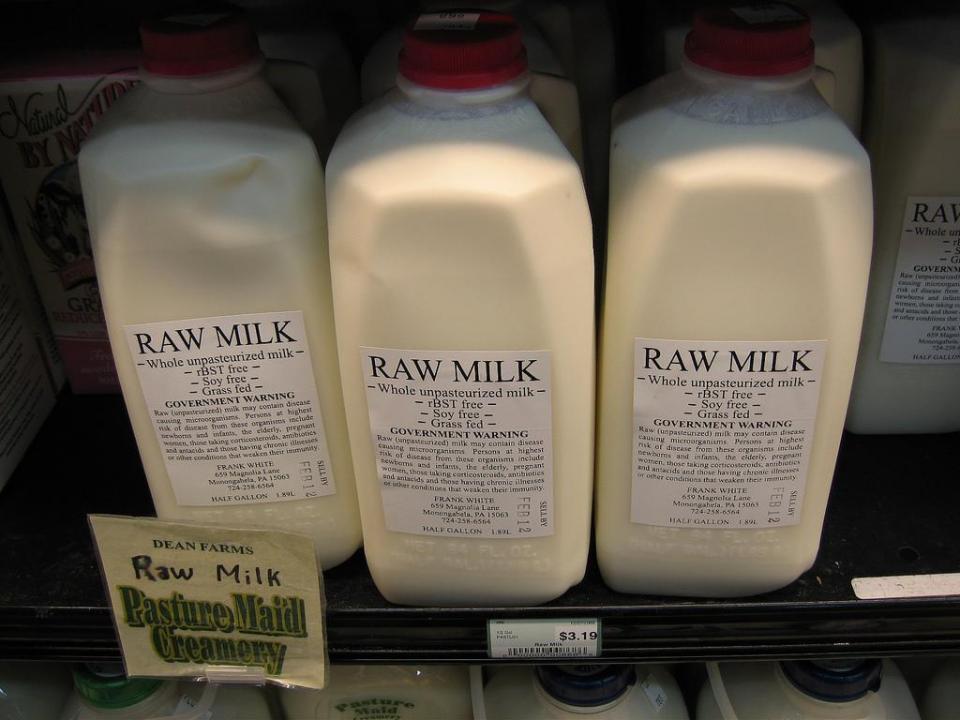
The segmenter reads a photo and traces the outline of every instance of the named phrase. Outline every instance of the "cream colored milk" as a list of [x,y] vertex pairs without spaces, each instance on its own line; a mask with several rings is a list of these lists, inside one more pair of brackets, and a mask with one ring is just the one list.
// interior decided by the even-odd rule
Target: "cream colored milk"
[[550,695],[540,683],[532,666],[507,667],[497,672],[484,688],[484,701],[488,720],[575,720],[588,717],[606,720],[688,720],[688,714],[680,688],[670,673],[658,665],[639,665],[635,667],[636,681],[614,700],[595,706],[570,705]]
[[688,79],[677,73],[623,98],[615,111],[612,141],[610,223],[601,347],[596,532],[599,566],[606,582],[618,591],[709,596],[751,595],[782,587],[811,566],[816,556],[855,362],[870,257],[871,201],[868,157],[841,121],[826,107],[803,73],[782,79],[739,79],[690,66]]
[[[701,689],[697,704],[696,720],[920,720],[916,704],[902,675],[891,660],[883,660],[880,688],[876,691],[869,691],[861,698],[840,702],[821,700],[800,690],[785,675],[778,662],[723,663],[719,667],[723,686],[731,706],[726,714],[721,711],[709,679]],[[734,715],[728,714],[732,708]]]
[[872,100],[866,117],[866,142],[871,154],[876,195],[875,251],[862,342],[846,428],[857,433],[926,433],[960,431],[960,282],[960,113],[960,74],[957,70],[956,38],[960,30],[960,15],[956,13],[927,16],[878,25],[871,30]]
[[330,667],[330,677],[327,687],[319,691],[294,689],[280,691],[280,697],[287,720],[366,720],[370,718],[383,718],[389,720],[472,720],[470,688],[467,666],[379,666],[335,665]]
[[956,658],[945,659],[931,677],[924,693],[921,704],[923,720],[952,720],[957,717],[958,709],[960,705],[960,659]]
[[[400,603],[469,605],[544,602],[559,595],[583,577],[589,540],[593,430],[593,266],[590,219],[578,168],[532,102],[523,94],[524,78],[491,89],[465,92],[433,91],[404,82],[402,88],[356,114],[338,139],[328,165],[331,256],[341,366],[368,564],[378,588],[389,600]],[[420,379],[435,369],[438,379]]]
[[[523,41],[526,48],[531,71],[529,89],[530,95],[550,125],[579,164],[583,165],[583,154],[579,102],[576,85],[564,75],[564,71],[552,50],[534,26],[526,23],[523,28]],[[361,101],[367,103],[378,98],[396,86],[398,55],[402,46],[403,30],[399,27],[388,31],[372,46],[361,67]],[[427,3],[432,10],[444,3]]]
[[159,518],[277,527],[313,536],[323,568],[338,564],[359,548],[360,535],[337,363],[326,245],[323,180],[315,149],[252,65],[211,78],[170,79],[150,76],[115,107],[81,154],[80,165],[109,332],[125,399]]
[[[854,134],[860,135],[863,103],[863,50],[860,30],[839,6],[830,0],[792,0],[792,4],[803,8],[810,16],[812,24],[811,33],[815,43],[816,63],[817,67],[813,80],[817,89]],[[689,24],[676,24],[664,28],[664,68],[667,73],[681,68],[685,38],[690,29]]]

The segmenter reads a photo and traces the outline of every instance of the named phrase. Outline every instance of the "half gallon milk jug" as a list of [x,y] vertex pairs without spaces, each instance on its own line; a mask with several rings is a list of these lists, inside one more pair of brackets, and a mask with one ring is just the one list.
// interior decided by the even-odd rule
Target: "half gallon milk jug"
[[929,681],[921,703],[923,720],[955,720],[960,712],[960,658],[953,658],[943,661]]
[[699,693],[696,720],[920,720],[917,708],[904,679],[895,665],[889,660],[837,660],[833,661],[797,661],[708,664],[708,679]]
[[519,28],[509,16],[486,14],[465,29],[410,29],[401,58],[399,90],[362,110],[346,127],[330,155],[328,192],[335,305],[344,387],[368,563],[379,590],[394,603],[455,605],[536,603],[555,598],[583,577],[589,540],[593,425],[593,266],[590,217],[578,168],[526,93],[527,75]]
[[587,717],[608,720],[687,720],[688,715],[680,689],[671,675],[659,666],[605,665],[543,665],[535,667],[508,668],[498,672],[485,687],[484,696],[488,720],[573,720]]
[[144,43],[143,83],[117,103],[81,154],[80,166],[108,328],[126,402],[159,518],[269,526],[307,533],[315,538],[321,564],[326,569],[349,557],[359,546],[360,534],[337,366],[324,220],[323,180],[315,149],[258,73],[262,62],[251,27],[238,15],[197,15],[146,23],[141,30]]
[[[833,0],[793,0],[793,4],[800,7],[809,14],[811,21],[811,35],[815,44],[815,59],[814,84],[831,107],[856,135],[860,133],[863,101],[863,54],[861,34],[857,26],[843,10]],[[690,25],[674,24],[664,28],[664,56],[665,70],[669,72],[681,68],[685,39]],[[755,4],[744,2],[741,10],[775,14],[782,11],[774,9],[765,10]]]
[[600,568],[607,583],[619,591],[704,596],[742,596],[769,591],[790,583],[811,566],[816,556],[853,373],[870,259],[871,199],[868,159],[861,146],[810,84],[813,56],[808,20],[796,10],[782,5],[779,16],[733,8],[698,12],[687,44],[684,68],[619,101],[612,140],[610,226],[603,323],[598,458],[597,545]]
[[18,662],[0,664],[0,720],[58,720],[71,690],[71,683],[68,665],[53,663],[36,663]]
[[373,666],[333,665],[330,669],[329,684],[321,691],[294,689],[281,691],[280,695],[287,720],[368,720],[372,718],[387,720],[472,720],[470,685],[467,666]]
[[63,711],[61,720],[271,720],[271,711],[261,688],[247,686],[220,686],[201,683],[166,681],[142,678],[126,678],[122,673],[102,670],[78,669],[74,674],[75,692]]
[[[580,113],[576,86],[565,74],[556,56],[536,27],[527,21],[522,26],[522,36],[530,70],[528,91],[530,96],[576,160],[582,164],[583,158]],[[396,86],[398,58],[403,42],[403,29],[395,28],[384,34],[369,51],[361,68],[361,99],[366,103],[375,100]],[[414,27],[424,29],[448,27],[454,29],[460,27],[468,29],[487,13],[447,11],[421,14],[415,21]],[[422,4],[428,7],[445,3],[428,1]],[[511,5],[514,3],[489,3],[493,5]]]
[[847,426],[855,433],[934,433],[960,430],[960,164],[960,56],[957,49],[960,15],[955,8],[948,13],[910,18],[879,24],[871,32],[872,85],[866,123],[866,140],[872,156],[876,194],[876,219],[875,251],[862,341]]

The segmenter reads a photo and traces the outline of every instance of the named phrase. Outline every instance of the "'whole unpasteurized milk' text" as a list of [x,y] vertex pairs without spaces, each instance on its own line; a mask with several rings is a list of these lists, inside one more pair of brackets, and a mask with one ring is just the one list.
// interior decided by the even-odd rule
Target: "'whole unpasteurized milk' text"
[[578,167],[524,91],[527,75],[518,26],[509,16],[481,13],[474,24],[408,30],[400,63],[400,88],[364,109],[350,121],[334,147],[328,169],[331,254],[339,349],[368,564],[377,587],[391,601],[412,604],[543,603],[582,579],[589,542],[593,424],[593,267],[590,218]]
[[622,99],[615,112],[612,141],[610,224],[601,350],[596,533],[600,568],[607,583],[619,591],[708,596],[744,596],[781,588],[810,567],[816,557],[856,356],[871,250],[871,197],[868,159],[864,151],[811,85],[813,53],[807,18],[793,6],[773,4],[699,12],[687,43],[684,69]]
[[80,167],[109,332],[125,398],[159,518],[280,527],[314,536],[321,565],[328,568],[347,558],[359,547],[360,532],[339,380],[328,270],[322,172],[313,146],[259,74],[262,62],[253,33],[241,15],[179,16],[143,25],[145,82],[116,104],[81,154]]
[[947,11],[882,22],[870,29],[871,90],[865,120],[865,139],[871,155],[876,196],[875,250],[861,346],[846,428],[857,433],[931,433],[960,431],[960,160],[960,69],[956,42],[960,31],[960,14],[954,6]]

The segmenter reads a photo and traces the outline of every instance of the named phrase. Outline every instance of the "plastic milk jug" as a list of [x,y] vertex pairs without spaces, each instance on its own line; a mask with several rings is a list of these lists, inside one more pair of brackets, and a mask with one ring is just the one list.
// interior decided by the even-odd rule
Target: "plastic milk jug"
[[596,533],[599,563],[605,582],[618,591],[701,596],[742,596],[773,590],[794,581],[815,559],[847,405],[862,318],[871,247],[871,195],[868,158],[858,142],[812,87],[813,53],[807,18],[791,6],[771,6],[700,11],[687,41],[685,67],[620,100],[615,112],[612,141],[610,223],[601,349]]
[[865,138],[873,162],[876,208],[875,248],[861,347],[846,428],[856,433],[934,433],[960,430],[960,185],[960,77],[956,41],[960,28],[960,15],[955,8],[941,15],[926,15],[880,24],[871,31],[872,101],[867,109]]
[[[527,22],[522,24],[522,35],[530,72],[529,95],[576,160],[582,165],[583,159],[580,112],[576,85],[566,76],[556,56],[534,24]],[[398,56],[403,44],[404,31],[400,28],[394,28],[383,35],[368,52],[361,68],[361,99],[365,103],[375,100],[396,86],[398,61]],[[421,14],[414,23],[416,27],[468,26],[477,21],[482,13],[449,11]]]
[[468,670],[465,666],[377,666],[333,665],[330,669],[330,678],[327,687],[319,691],[296,689],[282,691],[280,696],[287,720],[366,720],[371,717],[392,720],[472,720],[470,689]]
[[687,720],[688,715],[681,691],[670,673],[657,666],[607,665],[544,665],[535,667],[510,667],[497,672],[486,686],[484,694],[487,717],[491,720],[574,720],[587,716],[607,720]]
[[708,664],[708,679],[699,693],[696,717],[701,720],[919,720],[920,716],[905,680],[895,665],[889,660],[855,660],[797,661]]
[[[792,0],[793,4],[801,8],[809,14],[811,21],[811,36],[815,45],[815,61],[814,84],[833,109],[856,135],[860,134],[863,102],[863,50],[860,29],[839,6],[830,0]],[[664,29],[664,64],[667,72],[681,68],[685,38],[690,28],[688,24],[671,24]]]
[[13,662],[0,664],[0,720],[58,720],[71,690],[71,680],[68,665],[54,663],[44,663]]
[[271,711],[262,690],[251,686],[221,686],[202,683],[165,681],[157,679],[127,678],[121,673],[113,673],[100,670],[81,669],[74,672],[75,692],[64,708],[61,720],[271,720]]
[[589,541],[593,424],[593,266],[590,218],[578,167],[524,91],[527,79],[519,28],[510,16],[485,14],[466,26],[409,30],[400,62],[399,90],[364,108],[350,121],[333,149],[328,168],[331,253],[338,343],[368,564],[377,587],[390,601],[409,604],[514,604],[544,602],[558,596],[583,577]]
[[326,569],[348,558],[360,545],[360,532],[337,364],[327,255],[322,172],[313,145],[258,73],[262,63],[253,32],[241,15],[180,16],[143,25],[144,82],[118,102],[81,153],[80,166],[109,333],[126,402],[159,518],[267,526],[308,533],[315,538],[320,564]]

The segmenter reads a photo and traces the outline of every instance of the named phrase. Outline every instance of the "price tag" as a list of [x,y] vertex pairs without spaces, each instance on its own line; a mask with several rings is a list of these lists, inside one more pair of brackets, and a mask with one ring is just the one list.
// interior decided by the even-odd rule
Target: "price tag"
[[949,596],[960,595],[960,573],[947,573],[943,574],[930,574],[853,578],[851,583],[856,597],[860,599],[880,599]]
[[89,519],[128,675],[152,677],[201,677],[220,682],[270,682],[282,685],[321,689],[326,684],[327,660],[323,621],[322,583],[312,539],[304,535],[260,529],[205,526],[143,518],[91,515]]
[[551,620],[545,619],[488,620],[488,655],[493,658],[599,658],[601,645],[601,621],[594,619]]

